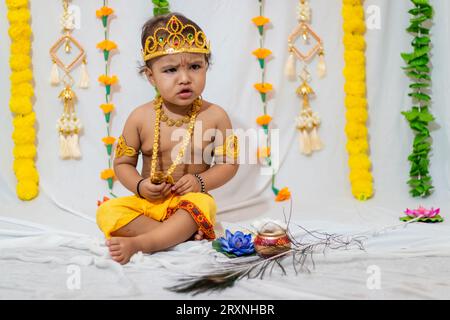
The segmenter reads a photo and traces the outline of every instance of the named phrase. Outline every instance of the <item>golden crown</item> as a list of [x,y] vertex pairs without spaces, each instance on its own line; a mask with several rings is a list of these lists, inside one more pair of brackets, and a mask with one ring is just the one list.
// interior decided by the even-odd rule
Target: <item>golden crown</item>
[[181,53],[185,52],[192,53],[201,53],[210,54],[210,45],[205,35],[202,31],[198,31],[192,24],[183,24],[174,14],[167,23],[165,27],[160,27],[156,29],[152,35],[147,37],[142,53],[144,61],[147,61],[156,57],[169,54]]

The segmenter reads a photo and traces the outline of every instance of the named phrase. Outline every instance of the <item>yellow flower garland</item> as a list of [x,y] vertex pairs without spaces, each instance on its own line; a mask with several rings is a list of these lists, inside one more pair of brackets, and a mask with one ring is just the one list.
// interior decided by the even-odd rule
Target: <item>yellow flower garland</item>
[[362,4],[362,0],[343,0],[342,14],[344,22],[343,26],[344,32],[344,39],[343,37],[345,67],[343,71],[345,82],[344,90],[346,94],[345,105],[347,110],[346,115],[347,123],[345,129],[348,141],[346,147],[349,157],[348,163],[350,168],[350,172],[349,177],[354,197],[362,201],[366,200],[373,196],[373,179],[370,171],[371,167],[371,162],[368,155],[369,148],[368,139],[368,130],[366,126],[368,115],[367,110],[366,89],[365,52],[365,41],[364,37],[365,29],[364,12]]
[[9,60],[11,71],[10,79],[11,85],[11,95],[9,103],[10,110],[14,114],[12,138],[14,142],[13,154],[14,158],[13,168],[17,181],[16,191],[18,196],[21,200],[30,200],[36,197],[38,194],[39,175],[35,165],[36,147],[35,145],[36,135],[35,125],[36,117],[32,107],[32,98],[34,94],[34,89],[32,85],[33,74],[31,68],[31,34],[29,0],[6,0],[8,11],[7,17],[10,25],[8,32],[11,39],[10,56]]

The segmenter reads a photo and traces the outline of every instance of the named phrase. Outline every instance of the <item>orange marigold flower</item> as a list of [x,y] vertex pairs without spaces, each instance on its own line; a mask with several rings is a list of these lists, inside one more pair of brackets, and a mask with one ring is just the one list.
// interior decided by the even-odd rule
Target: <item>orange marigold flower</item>
[[117,44],[114,42],[109,40],[106,40],[102,41],[97,44],[97,48],[104,50],[110,51],[117,48]]
[[99,82],[104,84],[105,85],[112,85],[117,83],[118,81],[118,79],[116,75],[115,75],[111,77],[105,75],[101,75],[98,79]]
[[100,177],[101,175],[101,179],[106,180],[110,178],[114,178],[115,176],[113,169],[106,169],[102,171]]
[[100,107],[103,111],[105,114],[111,112],[114,108],[114,104],[107,103],[109,104],[101,104]]
[[289,200],[291,198],[291,194],[288,188],[286,187],[282,189],[281,189],[277,195],[275,201],[282,201]]
[[104,195],[103,200],[97,200],[97,206],[99,206],[103,204],[105,202],[111,199],[109,198],[105,196]]
[[271,19],[266,18],[268,17],[261,16],[257,16],[252,19],[252,21],[255,25],[259,27],[259,26],[263,26],[271,21],[269,20]]
[[256,120],[257,123],[262,126],[265,125],[269,124],[271,122],[272,118],[272,117],[268,115],[265,115],[258,117]]
[[104,16],[108,16],[114,13],[114,10],[112,8],[105,6],[96,11],[96,15],[98,18],[102,18]]
[[257,157],[260,158],[265,158],[270,156],[270,151],[271,153],[270,147],[261,147],[257,149]]
[[107,136],[107,137],[102,138],[102,142],[103,141],[105,145],[110,145],[114,144],[115,140],[116,140],[115,138],[111,136]]
[[259,59],[264,59],[273,53],[272,52],[272,51],[268,49],[264,48],[260,48],[255,50],[251,53]]
[[268,83],[256,83],[255,85],[254,83],[254,88],[260,92],[261,93],[267,93],[273,89],[273,88],[272,84]]

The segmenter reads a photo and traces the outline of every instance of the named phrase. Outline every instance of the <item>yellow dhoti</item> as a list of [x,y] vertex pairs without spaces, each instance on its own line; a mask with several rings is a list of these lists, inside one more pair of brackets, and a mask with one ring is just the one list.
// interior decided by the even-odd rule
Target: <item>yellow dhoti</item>
[[108,240],[111,236],[111,233],[123,227],[139,216],[144,215],[158,221],[162,221],[166,220],[179,209],[186,210],[192,217],[198,226],[199,230],[203,231],[205,239],[215,239],[214,225],[217,208],[214,198],[209,194],[197,192],[190,192],[184,195],[180,195],[170,194],[167,198],[151,201],[140,198],[136,195],[117,198],[106,201],[98,208],[96,216],[97,218],[97,223],[99,227],[105,235]]

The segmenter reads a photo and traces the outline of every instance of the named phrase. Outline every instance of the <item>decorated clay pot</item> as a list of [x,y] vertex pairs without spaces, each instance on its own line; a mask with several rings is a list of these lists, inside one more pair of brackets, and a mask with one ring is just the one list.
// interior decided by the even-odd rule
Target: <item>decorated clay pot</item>
[[254,240],[254,247],[256,252],[261,256],[265,258],[271,257],[279,254],[286,251],[290,250],[291,246],[291,242],[289,238],[285,232],[278,231],[271,233],[258,233]]

